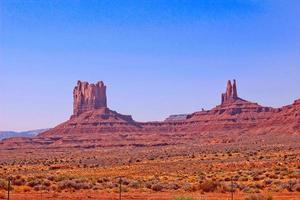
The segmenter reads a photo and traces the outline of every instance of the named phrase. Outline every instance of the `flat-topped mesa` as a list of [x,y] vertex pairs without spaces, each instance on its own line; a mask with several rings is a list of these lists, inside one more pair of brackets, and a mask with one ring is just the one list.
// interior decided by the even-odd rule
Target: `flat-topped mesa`
[[224,104],[231,103],[239,99],[237,91],[237,87],[236,80],[233,80],[233,85],[230,80],[229,80],[227,84],[227,86],[226,93],[223,93],[221,98],[222,98],[221,104],[223,105]]
[[76,86],[73,91],[73,115],[76,116],[80,115],[82,113],[96,109],[103,108],[107,108],[107,104],[106,87],[102,81],[100,81],[95,84],[89,84],[88,82],[84,82],[78,81]]

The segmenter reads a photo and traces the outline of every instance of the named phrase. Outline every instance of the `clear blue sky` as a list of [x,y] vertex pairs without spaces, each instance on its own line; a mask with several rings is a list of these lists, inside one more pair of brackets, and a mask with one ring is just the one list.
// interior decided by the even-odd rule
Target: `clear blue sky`
[[93,82],[104,80],[108,87],[108,102],[110,108],[124,114],[131,114],[137,121],[162,120],[170,114],[189,113],[204,108],[209,109],[220,103],[220,93],[224,91],[227,79],[237,78],[240,96],[249,100],[276,107],[291,103],[300,96],[300,0],[275,0],[271,1],[257,0],[214,0],[209,1],[175,0],[122,0],[118,1],[110,0],[69,0],[39,0],[26,1],[0,0],[0,130],[22,130],[51,127],[68,119],[72,112],[72,90],[78,79]]

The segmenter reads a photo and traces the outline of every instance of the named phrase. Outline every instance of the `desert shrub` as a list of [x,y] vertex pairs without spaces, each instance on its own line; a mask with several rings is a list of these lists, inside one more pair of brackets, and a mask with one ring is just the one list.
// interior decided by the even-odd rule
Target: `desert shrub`
[[184,185],[183,183],[182,189],[186,191],[192,191],[192,185],[189,183],[185,183]]
[[289,177],[290,178],[300,179],[300,170],[296,171],[295,171],[290,174]]
[[51,165],[49,168],[49,170],[57,170],[62,169],[66,169],[69,167],[66,165]]
[[263,181],[264,185],[270,185],[274,182],[270,179],[267,179]]
[[227,177],[223,180],[227,182],[231,181],[231,178]]
[[135,188],[136,189],[140,187],[140,183],[137,181],[132,181],[127,185],[131,188]]
[[72,176],[62,175],[58,175],[54,177],[54,180],[49,180],[52,181],[59,182],[65,180],[72,180],[76,178]]
[[240,176],[239,181],[245,182],[249,180],[248,177],[241,177]]
[[56,191],[58,191],[59,190],[57,186],[55,185],[51,185],[51,188],[50,186],[51,190]]
[[300,192],[300,183],[296,184],[293,186],[293,191],[298,192]]
[[3,180],[5,179],[0,179],[0,190],[3,189],[7,189],[7,181]]
[[18,177],[18,178],[13,180],[12,183],[14,185],[18,186],[25,185],[26,184],[26,180],[24,178]]
[[62,190],[67,189],[73,189],[77,190],[84,189],[91,189],[92,186],[88,183],[81,180],[64,180],[66,181],[62,181],[58,183],[58,188]]
[[108,182],[103,183],[104,188],[107,188],[112,189],[118,187],[118,184],[116,183],[114,183],[110,181]]
[[253,181],[259,181],[264,179],[266,177],[263,175],[257,175],[253,177]]
[[182,196],[177,196],[172,198],[172,200],[195,200],[197,199],[191,196],[181,195]]
[[34,179],[30,180],[27,184],[28,186],[33,187],[34,187],[41,184],[41,180],[37,179]]
[[238,181],[240,177],[241,176],[236,175],[232,177],[233,182],[234,181]]
[[19,187],[19,190],[23,192],[27,192],[31,191],[31,187],[24,185],[23,185]]
[[152,190],[157,191],[162,191],[164,187],[163,188],[163,184],[159,183],[155,183],[157,184],[153,184],[151,187]]
[[150,180],[150,183],[149,181],[145,183],[145,187],[149,189],[151,189],[153,184]]
[[206,174],[204,172],[200,171],[196,174],[198,175],[198,180],[199,182],[205,180],[206,178]]
[[281,184],[280,187],[283,189],[285,189],[289,191],[290,192],[294,191],[293,190],[294,185],[295,186],[297,182],[293,180],[291,180],[286,183]]
[[145,187],[149,189],[152,189],[152,186],[159,183],[159,181],[157,180],[148,180],[150,181],[146,181],[144,184]]
[[168,189],[173,190],[178,190],[180,188],[178,184],[174,183],[169,183],[167,186]]
[[229,184],[221,184],[219,190],[219,191],[223,193],[231,191],[231,188]]
[[182,187],[182,189],[183,189],[188,192],[192,192],[197,190],[197,188],[193,186],[193,185],[189,183],[185,183]]
[[205,192],[212,192],[216,191],[216,190],[219,186],[220,184],[214,181],[207,181],[201,184],[200,185],[200,189]]
[[259,193],[260,191],[259,190],[254,188],[250,186],[245,186],[242,190],[242,192],[247,193]]
[[286,170],[280,172],[280,174],[282,177],[285,176],[289,175],[290,172],[286,169]]
[[261,184],[257,183],[253,186],[258,189],[263,189],[265,187]]
[[51,175],[52,176],[48,176],[47,179],[47,180],[51,181],[55,181],[55,177]]
[[37,185],[32,188],[36,191],[48,190],[47,189],[45,186],[41,185]]
[[[99,183],[103,183],[111,181],[110,180],[110,179],[106,177],[101,177],[103,178],[100,178],[96,181]],[[128,179],[123,179],[126,180]],[[122,179],[122,181],[123,181],[123,180]]]
[[274,179],[278,179],[278,175],[274,174],[271,174],[270,173],[269,178]]
[[42,185],[46,187],[49,187],[51,184],[51,182],[47,180],[43,180]]
[[247,186],[244,184],[241,183],[237,185],[239,190],[241,190],[241,191],[245,189]]
[[245,200],[271,200],[274,198],[270,195],[266,195],[258,194],[253,194],[245,198]]
[[[130,180],[126,178],[122,178],[122,185],[129,185],[131,181]],[[118,181],[119,183],[119,180]]]
[[223,183],[218,186],[219,187],[219,191],[223,193],[235,191],[238,187],[239,186],[235,184],[233,185],[230,183]]

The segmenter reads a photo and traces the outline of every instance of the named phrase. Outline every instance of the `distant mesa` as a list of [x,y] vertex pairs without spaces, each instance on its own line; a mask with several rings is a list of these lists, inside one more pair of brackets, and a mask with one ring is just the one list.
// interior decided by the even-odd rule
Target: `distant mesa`
[[177,115],[170,115],[167,119],[166,117],[165,122],[170,122],[179,121],[183,121],[187,119],[188,115],[189,114],[179,114]]

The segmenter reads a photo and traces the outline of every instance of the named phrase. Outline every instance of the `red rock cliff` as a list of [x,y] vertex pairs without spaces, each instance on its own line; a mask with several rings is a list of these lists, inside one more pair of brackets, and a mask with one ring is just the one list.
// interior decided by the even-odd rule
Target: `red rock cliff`
[[89,84],[88,82],[84,82],[78,81],[76,86],[73,91],[73,102],[74,100],[73,107],[73,115],[76,116],[80,115],[82,113],[96,109],[103,108],[107,108],[107,106],[106,87],[102,81],[100,81],[95,84]]

